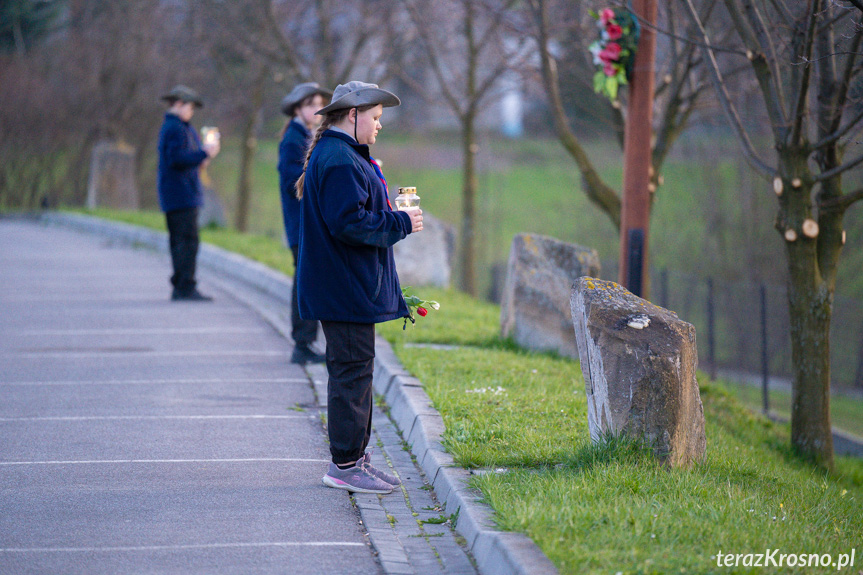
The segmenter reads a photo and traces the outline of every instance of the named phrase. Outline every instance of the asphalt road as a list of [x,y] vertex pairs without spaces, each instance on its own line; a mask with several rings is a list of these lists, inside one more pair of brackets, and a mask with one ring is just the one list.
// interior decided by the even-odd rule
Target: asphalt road
[[201,284],[201,290],[216,297],[213,303],[170,302],[168,259],[148,252],[115,247],[102,238],[15,221],[0,221],[0,573],[113,573],[381,573],[350,499],[320,484],[329,456],[318,411],[302,409],[316,402],[305,370],[289,363],[290,344],[262,319],[214,285]]

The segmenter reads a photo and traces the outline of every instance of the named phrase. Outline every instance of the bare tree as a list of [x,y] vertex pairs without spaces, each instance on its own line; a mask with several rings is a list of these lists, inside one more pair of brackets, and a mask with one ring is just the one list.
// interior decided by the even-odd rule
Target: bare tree
[[[476,295],[476,195],[478,184],[476,169],[476,125],[477,119],[494,86],[506,70],[519,66],[525,58],[525,38],[511,38],[509,43],[503,31],[508,18],[512,17],[515,0],[488,2],[480,0],[451,0],[436,2],[422,2],[415,0],[405,0],[404,4],[416,31],[423,54],[446,105],[459,122],[461,132],[463,167],[462,216],[460,239],[460,286],[465,292]],[[409,84],[417,84],[410,74],[400,74],[401,78]],[[420,86],[416,92],[423,94],[428,92]],[[435,22],[436,26],[428,26],[427,22]]]
[[[152,155],[156,147],[151,145],[159,125],[154,119],[159,109],[158,95],[167,83],[165,48],[176,44],[165,39],[175,34],[175,9],[155,0],[121,0],[105,3],[70,0],[62,14],[36,45],[33,35],[23,34],[27,54],[18,54],[8,69],[1,64],[0,101],[4,112],[0,132],[4,134],[0,162],[7,188],[3,201],[6,206],[34,207],[37,202],[82,203],[91,148],[100,139],[123,141],[137,148],[140,167],[146,164],[141,158]],[[25,78],[15,79],[20,72],[28,73]],[[26,175],[36,169],[35,177]],[[39,2],[43,6],[57,3]]]
[[[621,199],[618,191],[604,181],[597,171],[580,140],[572,128],[561,94],[558,59],[553,53],[551,46],[557,37],[574,35],[586,39],[580,49],[581,58],[587,58],[587,45],[596,34],[591,18],[586,24],[584,16],[574,19],[566,14],[572,10],[563,9],[552,0],[528,0],[533,23],[532,33],[535,37],[539,48],[541,73],[559,139],[576,164],[582,176],[583,190],[592,203],[606,214],[619,231],[621,223]],[[672,6],[665,6],[657,36],[662,42],[660,49],[663,57],[657,65],[657,82],[654,119],[654,141],[652,147],[652,179],[650,190],[654,193],[661,182],[661,168],[673,144],[686,127],[709,83],[706,79],[701,56],[694,43],[685,41],[685,35],[678,32],[679,18]],[[611,114],[614,121],[614,131],[620,136],[623,132],[625,106],[614,106]],[[595,96],[594,108],[611,106],[604,97]],[[715,0],[705,2],[704,14],[712,12]],[[585,63],[584,68],[589,69],[590,64]]]
[[208,0],[204,3],[208,19],[225,23],[218,31],[218,40],[212,44],[211,52],[229,92],[239,96],[233,106],[242,118],[242,142],[236,198],[235,227],[245,231],[251,199],[251,171],[267,88],[275,76],[288,83],[313,80],[330,87],[347,81],[362,65],[367,65],[364,74],[379,74],[379,67],[368,65],[382,58],[387,46],[378,33],[375,17],[381,10],[381,0],[371,0],[346,4],[328,0],[308,0],[297,2],[277,2],[273,0],[244,0],[236,2]]
[[791,440],[793,447],[825,468],[833,468],[833,445],[830,418],[830,329],[838,263],[845,240],[843,217],[849,206],[863,198],[863,189],[844,192],[842,178],[844,173],[863,163],[860,147],[848,160],[844,157],[863,125],[863,110],[859,94],[852,95],[852,83],[863,70],[860,51],[863,32],[860,13],[831,0],[808,0],[804,2],[723,0],[759,89],[771,130],[776,155],[772,161],[765,160],[759,153],[737,111],[715,55],[716,50],[692,0],[682,0],[693,23],[699,28],[703,40],[702,52],[709,65],[716,92],[738,136],[750,165],[771,181],[779,203],[775,226],[785,241],[789,280],[789,311],[791,319],[792,362],[794,371]]

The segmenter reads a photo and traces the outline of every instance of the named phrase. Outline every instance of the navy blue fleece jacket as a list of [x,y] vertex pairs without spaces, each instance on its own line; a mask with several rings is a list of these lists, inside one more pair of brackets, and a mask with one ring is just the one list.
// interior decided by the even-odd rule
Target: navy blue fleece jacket
[[302,319],[364,323],[377,323],[408,316],[408,310],[402,294],[394,262],[392,246],[412,231],[409,214],[391,210],[383,182],[371,165],[368,146],[359,144],[343,133],[328,129],[321,137],[311,155],[305,178],[299,248],[299,263],[297,272],[299,309]]
[[159,135],[158,151],[159,155],[158,172],[158,191],[160,207],[165,212],[188,208],[199,207],[204,203],[198,173],[199,165],[208,157],[202,149],[200,140],[194,128],[174,114],[167,113]]
[[296,120],[290,121],[279,146],[279,155],[278,168],[283,217],[288,244],[292,248],[299,245],[300,209],[300,201],[296,198],[294,186],[302,173],[306,150],[310,139],[310,132],[302,123]]

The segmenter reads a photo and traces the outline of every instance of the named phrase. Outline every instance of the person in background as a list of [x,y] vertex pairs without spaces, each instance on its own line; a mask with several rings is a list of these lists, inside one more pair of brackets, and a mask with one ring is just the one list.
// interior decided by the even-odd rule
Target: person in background
[[324,99],[330,99],[332,92],[320,87],[318,83],[308,82],[297,85],[281,102],[282,112],[288,117],[279,147],[278,171],[279,175],[281,202],[287,242],[293,256],[295,271],[291,297],[291,314],[292,330],[291,335],[295,345],[290,361],[295,364],[322,363],[326,357],[310,349],[317,336],[318,321],[301,319],[297,304],[297,286],[296,275],[300,228],[300,200],[296,197],[295,190],[296,181],[302,173],[305,156],[313,130],[321,123],[321,117],[315,114],[325,105]]
[[326,486],[354,492],[386,494],[401,483],[399,479],[373,467],[366,449],[371,436],[373,400],[372,381],[375,352],[375,323],[407,317],[410,313],[401,291],[393,256],[393,244],[422,229],[422,211],[393,211],[388,198],[386,182],[379,167],[370,155],[369,146],[375,143],[384,107],[398,106],[401,102],[395,95],[372,84],[353,81],[335,88],[332,103],[316,113],[324,117],[311,142],[296,189],[301,201],[302,214],[297,275],[299,312],[305,320],[320,320],[326,340],[326,362],[328,373],[328,431],[332,461],[322,481]]
[[158,193],[160,206],[166,217],[173,270],[171,281],[173,288],[171,299],[175,301],[212,301],[211,297],[202,294],[197,290],[196,273],[196,261],[199,244],[198,211],[203,204],[203,194],[199,177],[199,168],[220,152],[219,141],[202,144],[195,129],[189,123],[196,109],[203,107],[203,102],[197,92],[183,85],[178,85],[161,98],[169,105],[159,136],[158,149]]

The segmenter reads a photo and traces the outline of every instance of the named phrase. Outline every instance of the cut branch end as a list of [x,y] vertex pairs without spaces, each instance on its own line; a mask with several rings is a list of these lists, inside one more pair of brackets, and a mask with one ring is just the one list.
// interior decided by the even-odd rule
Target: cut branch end
[[773,189],[777,196],[781,196],[783,192],[784,185],[782,179],[779,177],[775,177],[773,181]]
[[809,238],[813,239],[817,237],[819,233],[819,228],[818,224],[814,219],[808,218],[803,222],[802,229],[804,235]]

